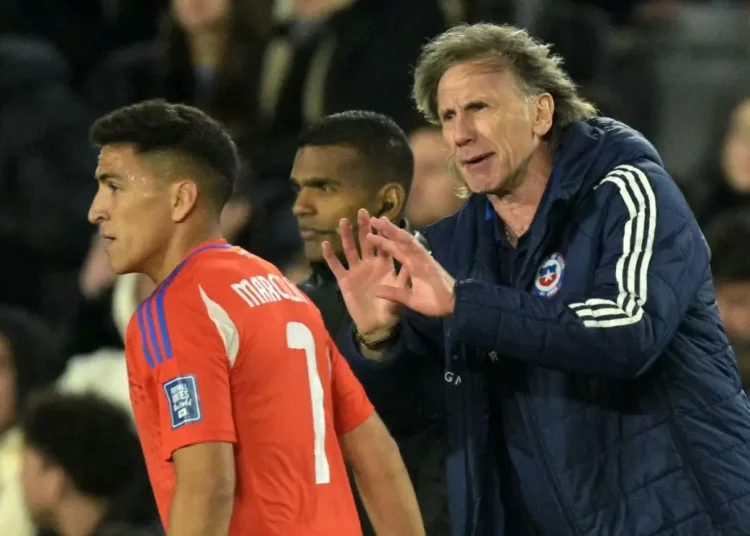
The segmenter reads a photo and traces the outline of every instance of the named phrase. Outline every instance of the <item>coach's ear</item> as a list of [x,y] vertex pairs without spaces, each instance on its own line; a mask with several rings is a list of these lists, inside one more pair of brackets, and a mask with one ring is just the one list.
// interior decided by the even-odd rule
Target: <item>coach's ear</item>
[[196,205],[198,196],[198,191],[197,186],[193,181],[183,180],[177,180],[172,185],[172,220],[178,223],[181,222],[192,212]]

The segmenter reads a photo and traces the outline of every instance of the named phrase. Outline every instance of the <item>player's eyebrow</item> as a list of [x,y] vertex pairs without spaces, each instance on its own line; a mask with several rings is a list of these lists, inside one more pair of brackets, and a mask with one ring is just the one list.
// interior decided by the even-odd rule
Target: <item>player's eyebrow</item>
[[97,182],[102,183],[109,181],[115,180],[119,180],[119,176],[116,175],[111,173],[103,173],[96,176],[95,179]]
[[301,186],[314,188],[318,187],[327,186],[338,186],[341,184],[340,181],[325,177],[311,177],[303,179],[297,179],[291,176],[291,181],[296,185],[301,187]]
[[303,181],[304,184],[313,186],[326,185],[338,185],[341,183],[338,181],[330,178],[324,177],[313,177]]

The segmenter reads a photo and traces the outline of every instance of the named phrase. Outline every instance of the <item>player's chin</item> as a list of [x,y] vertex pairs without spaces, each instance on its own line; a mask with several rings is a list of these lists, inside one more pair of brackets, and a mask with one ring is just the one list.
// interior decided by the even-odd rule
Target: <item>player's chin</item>
[[314,241],[305,241],[304,248],[304,252],[305,258],[308,263],[313,263],[324,262],[323,252],[322,247],[322,242]]
[[118,275],[122,275],[130,273],[139,272],[138,268],[137,263],[130,259],[121,258],[117,256],[110,256],[110,261],[111,267],[114,273]]

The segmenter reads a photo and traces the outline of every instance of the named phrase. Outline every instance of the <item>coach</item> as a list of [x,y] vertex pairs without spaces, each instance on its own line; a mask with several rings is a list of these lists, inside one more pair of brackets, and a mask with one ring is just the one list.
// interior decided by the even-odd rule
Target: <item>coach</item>
[[[355,324],[350,344],[341,349],[352,357],[366,358],[385,375],[393,361],[444,354],[447,389],[450,507],[453,535],[622,536],[746,535],[750,529],[750,406],[741,388],[735,358],[720,324],[709,265],[709,251],[692,213],[649,142],[628,126],[596,115],[547,48],[516,28],[482,24],[452,28],[426,46],[416,68],[414,93],[417,106],[429,120],[440,125],[451,150],[452,164],[470,196],[462,211],[426,229],[431,254],[408,233],[361,210],[358,219],[361,254],[357,250],[349,221],[340,226],[348,269],[338,261],[328,245],[323,249]],[[393,259],[404,266],[396,278]]]

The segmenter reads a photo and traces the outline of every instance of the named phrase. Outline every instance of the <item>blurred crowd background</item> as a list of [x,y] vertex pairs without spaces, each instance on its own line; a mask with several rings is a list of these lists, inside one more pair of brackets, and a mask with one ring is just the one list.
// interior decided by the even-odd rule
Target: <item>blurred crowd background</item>
[[[0,535],[37,534],[34,525],[59,527],[89,521],[73,534],[134,534],[135,524],[148,531],[153,512],[135,437],[122,424],[130,413],[123,349],[123,331],[138,302],[151,291],[150,283],[134,275],[115,277],[86,214],[95,189],[96,152],[87,141],[87,128],[94,117],[120,106],[155,97],[197,105],[224,123],[236,139],[244,162],[242,179],[221,220],[229,240],[277,264],[296,282],[306,276],[289,175],[300,128],[328,114],[357,108],[389,114],[409,135],[417,164],[406,216],[416,229],[458,210],[461,203],[445,170],[445,149],[439,131],[423,123],[410,102],[411,71],[423,43],[453,24],[484,21],[512,24],[551,44],[582,91],[606,115],[632,125],[652,141],[694,209],[712,249],[719,307],[742,368],[750,379],[750,229],[750,2],[725,0],[29,0],[1,0],[0,5],[0,419]],[[39,388],[55,386],[63,395],[31,396]]]

